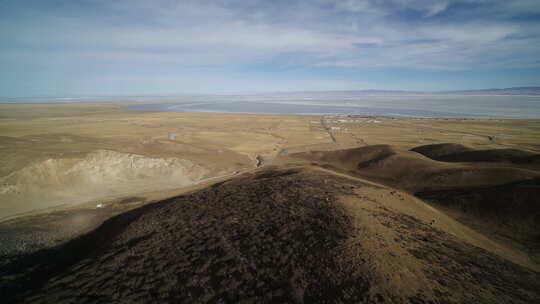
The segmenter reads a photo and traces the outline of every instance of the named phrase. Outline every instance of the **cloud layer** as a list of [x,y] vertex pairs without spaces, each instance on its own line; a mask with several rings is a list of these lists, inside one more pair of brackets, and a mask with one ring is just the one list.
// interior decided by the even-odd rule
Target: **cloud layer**
[[[127,75],[121,71],[139,74],[142,80],[156,76],[184,78],[195,71],[198,75],[217,72],[250,75],[250,70],[269,75],[301,70],[310,72],[315,84],[327,79],[331,83],[358,83],[350,74],[376,70],[403,69],[423,73],[513,69],[540,69],[540,3],[536,0],[370,0],[250,1],[218,0],[214,1],[168,0],[151,1],[133,0],[106,1],[102,0],[70,1],[8,1],[0,2],[0,63],[12,70],[0,72],[0,80],[6,81],[27,75],[29,81],[46,84],[40,77],[87,71],[89,92],[98,72],[117,78]],[[21,91],[25,84],[16,83]],[[84,74],[80,81],[86,83]]]

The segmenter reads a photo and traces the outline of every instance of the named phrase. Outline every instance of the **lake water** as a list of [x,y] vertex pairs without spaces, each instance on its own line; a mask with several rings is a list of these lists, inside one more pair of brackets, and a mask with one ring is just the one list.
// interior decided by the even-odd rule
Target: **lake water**
[[139,99],[138,104],[122,107],[127,110],[148,111],[194,112],[272,114],[321,115],[327,114],[401,117],[468,118],[517,118],[540,119],[540,96],[479,95],[458,95],[454,94],[436,95],[377,95],[317,94],[295,94],[291,95],[277,94],[275,95],[228,96],[188,97],[170,98],[166,100],[152,99],[152,102]]

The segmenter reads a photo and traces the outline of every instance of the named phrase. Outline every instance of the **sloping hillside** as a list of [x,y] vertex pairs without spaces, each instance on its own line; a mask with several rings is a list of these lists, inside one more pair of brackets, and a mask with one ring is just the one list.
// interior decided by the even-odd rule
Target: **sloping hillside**
[[356,176],[360,176],[393,187],[405,190],[426,201],[451,213],[454,218],[492,237],[517,247],[528,253],[531,260],[540,263],[540,205],[537,198],[540,197],[540,171],[534,165],[539,154],[516,150],[474,150],[458,144],[442,144],[416,147],[410,151],[400,150],[388,145],[370,146],[352,149],[327,152],[310,152],[293,155],[293,159],[306,160],[315,165],[341,171]]
[[269,168],[219,183],[200,191],[142,207],[112,218],[94,231],[59,247],[20,257],[1,269],[0,290],[9,302],[55,303],[60,302],[88,303],[107,302],[258,303],[386,303],[532,303],[540,300],[540,276],[520,253],[495,243],[462,225],[406,193],[317,168],[288,167],[284,168]]
[[307,160],[320,166],[324,166],[347,172],[351,174],[376,180],[392,186],[412,192],[467,187],[501,184],[530,179],[540,176],[540,173],[526,169],[508,166],[485,166],[473,163],[459,163],[436,161],[416,152],[397,149],[389,145],[375,145],[351,149],[323,152],[312,152],[298,153],[291,156],[294,158]]
[[194,162],[187,159],[173,158],[154,158],[141,155],[104,150],[100,150],[75,158],[50,158],[43,161],[31,163],[21,169],[0,178],[0,219],[4,219],[18,214],[65,204],[73,205],[81,202],[101,200],[122,195],[189,186],[209,176],[210,169],[206,166]]

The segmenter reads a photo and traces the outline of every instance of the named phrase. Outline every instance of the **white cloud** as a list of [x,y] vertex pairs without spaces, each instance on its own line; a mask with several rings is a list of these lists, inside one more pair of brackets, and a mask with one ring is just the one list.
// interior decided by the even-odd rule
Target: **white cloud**
[[336,7],[340,10],[342,10],[359,13],[359,12],[366,13],[381,13],[382,11],[372,4],[370,0],[339,0],[334,3]]
[[385,0],[381,1],[371,0],[340,0],[335,2],[335,5],[338,9],[356,13],[363,13],[376,14],[382,16],[401,10],[409,9],[423,12],[426,17],[434,16],[446,10],[449,5],[449,1],[437,0]]
[[445,1],[443,2],[434,2],[430,8],[429,6],[426,16],[429,17],[436,15],[445,10],[446,10],[449,4],[449,3]]
[[[91,62],[172,63],[186,65],[252,64],[291,54],[284,64],[318,66],[355,67],[408,67],[420,69],[468,69],[476,66],[525,65],[538,61],[531,54],[539,48],[540,22],[524,25],[502,20],[490,20],[487,15],[477,14],[479,20],[432,20],[458,2],[482,4],[484,0],[382,0],[345,0],[339,1],[319,0],[281,7],[271,2],[260,1],[249,7],[242,1],[181,1],[163,0],[159,5],[149,1],[125,1],[101,2],[116,17],[108,18],[98,15],[77,16],[54,14],[23,20],[15,15],[12,20],[0,21],[0,37],[5,46],[18,45],[24,47],[24,51],[10,53],[10,57],[29,58],[38,61],[49,56]],[[497,1],[487,9],[507,14],[538,10],[535,1],[523,0],[523,2]],[[393,19],[402,9],[419,11],[425,18],[421,20]],[[334,10],[317,7],[322,3],[326,6],[333,4]],[[521,37],[517,42],[508,37]]]

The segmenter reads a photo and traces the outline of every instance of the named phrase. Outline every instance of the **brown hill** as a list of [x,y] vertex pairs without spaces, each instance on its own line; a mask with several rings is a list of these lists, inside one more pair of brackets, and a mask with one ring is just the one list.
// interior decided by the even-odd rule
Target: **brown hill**
[[[475,162],[465,163],[443,162],[434,160],[416,152],[399,150],[387,145],[379,145],[339,151],[325,152],[300,153],[293,156],[327,168],[337,169],[352,175],[359,176],[410,192],[424,200],[451,213],[454,218],[485,234],[528,252],[529,258],[537,263],[540,261],[540,205],[537,198],[540,197],[540,172],[524,168],[519,164],[505,162],[488,164]],[[412,150],[440,158],[463,155],[467,153],[484,153],[480,151],[469,151],[464,146],[452,144],[420,146]],[[529,155],[525,151],[513,155]]]
[[519,181],[506,184],[478,187],[464,187],[453,189],[418,192],[414,194],[438,207],[450,208],[459,212],[455,214],[457,218],[484,233],[505,241],[509,241],[520,246],[524,250],[528,252],[531,259],[540,264],[540,205],[538,199],[540,195],[540,178],[529,180]]
[[197,192],[146,206],[112,218],[94,231],[59,247],[19,257],[1,268],[0,291],[8,302],[54,303],[59,302],[88,303],[105,302],[260,303],[385,303],[532,303],[540,300],[540,275],[519,253],[491,241],[405,193],[317,168],[275,168],[244,175]]
[[540,173],[524,169],[505,166],[497,167],[472,164],[450,163],[436,161],[415,152],[400,150],[388,145],[375,145],[351,149],[323,152],[309,152],[293,154],[292,158],[303,159],[322,166],[334,168],[351,174],[368,178],[412,192],[445,189],[503,184],[522,180],[526,180],[540,176]]
[[441,157],[458,153],[473,151],[474,149],[465,146],[460,144],[450,143],[445,143],[441,144],[435,144],[419,146],[410,150],[419,153],[423,155],[432,159],[437,160]]
[[504,162],[520,164],[540,163],[540,154],[514,149],[500,149],[476,150],[457,144],[437,144],[435,145],[428,145],[416,147],[411,150],[419,153],[434,160],[449,162]]

